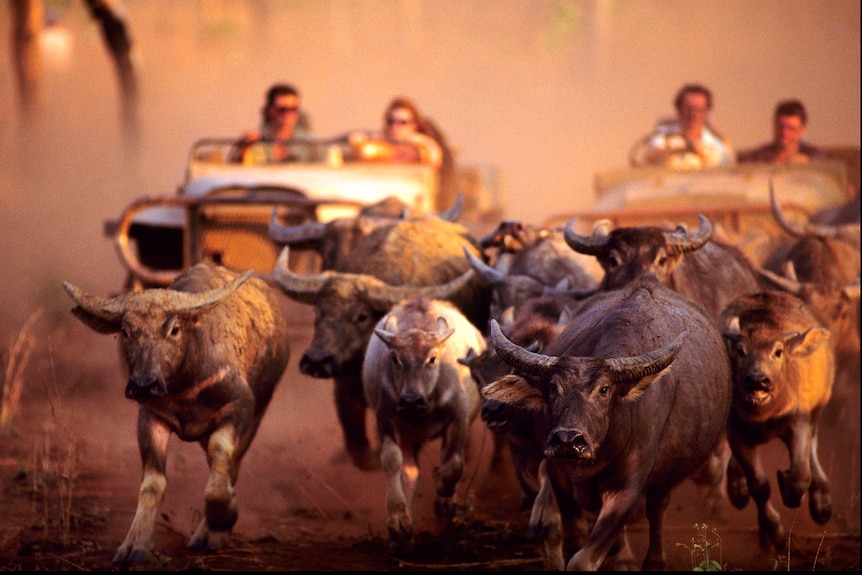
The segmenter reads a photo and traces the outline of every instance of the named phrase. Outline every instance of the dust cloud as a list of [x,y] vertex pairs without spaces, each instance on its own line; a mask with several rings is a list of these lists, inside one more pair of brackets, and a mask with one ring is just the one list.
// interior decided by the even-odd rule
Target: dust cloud
[[593,201],[592,179],[596,171],[625,165],[629,146],[661,116],[670,115],[673,95],[681,84],[695,80],[710,86],[716,95],[712,121],[738,148],[752,145],[768,137],[770,113],[776,99],[793,96],[803,99],[811,111],[810,140],[827,145],[860,145],[860,6],[856,0],[834,0],[826,4],[775,0],[752,3],[724,1],[663,2],[471,0],[455,3],[438,0],[404,0],[289,2],[135,0],[124,5],[135,44],[140,82],[140,129],[135,139],[125,139],[114,72],[97,28],[80,1],[50,3],[40,90],[30,119],[19,117],[11,61],[11,19],[7,2],[0,9],[0,150],[0,260],[6,275],[2,283],[3,329],[15,333],[37,306],[64,315],[70,305],[59,286],[62,279],[104,295],[120,288],[124,275],[110,241],[102,235],[102,225],[138,196],[172,194],[182,180],[187,151],[196,138],[233,135],[257,125],[263,92],[273,81],[289,81],[299,86],[316,135],[333,136],[353,128],[376,128],[389,98],[408,94],[443,128],[461,163],[497,171],[496,197],[506,216],[536,222],[562,211],[589,208]]

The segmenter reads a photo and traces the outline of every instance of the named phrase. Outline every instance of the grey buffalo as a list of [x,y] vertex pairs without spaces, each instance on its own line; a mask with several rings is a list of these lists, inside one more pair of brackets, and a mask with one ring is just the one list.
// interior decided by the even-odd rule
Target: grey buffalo
[[289,246],[284,248],[275,268],[276,281],[287,296],[315,307],[314,332],[311,343],[300,359],[300,371],[313,377],[334,379],[336,408],[348,453],[355,465],[364,469],[377,467],[378,460],[371,450],[365,428],[366,402],[362,392],[361,369],[364,354],[376,322],[401,300],[420,296],[451,301],[477,326],[486,326],[489,296],[487,288],[470,267],[463,254],[464,246],[479,252],[475,241],[463,226],[433,216],[427,219],[398,221],[377,229],[373,235],[373,242],[363,242],[355,247],[349,258],[355,271],[328,270],[312,275],[301,275],[290,270],[288,264]]
[[88,294],[64,281],[63,286],[76,305],[73,314],[98,333],[120,333],[122,349],[129,375],[124,394],[139,404],[137,434],[144,471],[135,516],[127,535],[115,554],[114,561],[120,563],[146,560],[150,554],[155,520],[167,486],[165,471],[169,436],[174,433],[183,441],[199,443],[205,450],[211,473],[204,493],[206,513],[189,541],[189,549],[215,551],[225,543],[238,516],[234,491],[242,458],[253,438],[289,359],[287,325],[275,290],[249,272],[240,275],[204,262],[179,275],[166,289],[152,289],[106,298]]
[[376,417],[381,446],[380,458],[387,482],[386,506],[391,553],[410,551],[414,546],[413,503],[419,473],[418,459],[422,445],[441,437],[440,466],[434,469],[435,513],[450,519],[456,510],[453,498],[456,486],[463,474],[470,425],[478,413],[479,393],[468,368],[456,361],[472,350],[481,354],[486,344],[481,333],[449,302],[419,298],[408,300],[395,307],[377,323],[365,354],[362,376],[365,396]]
[[558,500],[573,499],[581,510],[598,514],[584,544],[567,563],[568,570],[597,570],[620,539],[626,549],[625,527],[641,497],[645,495],[650,537],[643,569],[668,568],[663,543],[664,517],[672,489],[704,463],[722,436],[731,400],[729,364],[715,322],[701,308],[647,276],[622,289],[600,293],[585,300],[566,329],[538,354],[509,341],[492,319],[492,333],[496,351],[516,371],[485,388],[483,397],[509,403],[518,408],[548,410],[544,457],[567,479],[569,488],[554,480]]
[[821,525],[831,517],[831,500],[828,481],[817,455],[817,426],[819,417],[830,398],[834,379],[834,356],[829,333],[799,299],[780,291],[767,291],[742,296],[730,304],[719,318],[732,367],[733,401],[726,429],[733,456],[728,467],[728,491],[731,502],[741,510],[752,497],[757,507],[760,542],[765,548],[773,545],[781,551],[786,545],[786,533],[777,512],[770,502],[770,483],[757,451],[757,447],[778,438],[786,444],[790,457],[790,469],[776,472],[782,500],[787,507],[798,507],[804,494],[809,494],[808,505],[811,517]]

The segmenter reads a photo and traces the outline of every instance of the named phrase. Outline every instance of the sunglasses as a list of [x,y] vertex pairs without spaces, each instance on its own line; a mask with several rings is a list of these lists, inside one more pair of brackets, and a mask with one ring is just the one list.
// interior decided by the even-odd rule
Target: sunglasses
[[387,124],[392,125],[405,125],[414,123],[414,119],[396,118],[387,118]]
[[294,113],[298,111],[298,107],[297,107],[278,106],[280,107],[275,107],[274,110],[276,113],[281,114]]

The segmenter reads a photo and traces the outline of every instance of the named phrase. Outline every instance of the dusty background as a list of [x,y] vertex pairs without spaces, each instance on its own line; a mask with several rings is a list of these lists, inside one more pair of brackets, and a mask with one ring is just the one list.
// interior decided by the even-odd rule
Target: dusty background
[[46,1],[51,26],[44,36],[43,81],[30,123],[18,116],[10,56],[9,3],[0,3],[0,255],[0,266],[10,274],[0,283],[1,319],[15,332],[38,305],[64,306],[61,279],[104,294],[122,284],[123,276],[112,245],[102,235],[102,224],[139,196],[172,194],[182,179],[188,148],[199,137],[232,136],[257,125],[264,91],[273,81],[293,81],[300,89],[316,135],[333,136],[357,127],[377,128],[387,101],[396,94],[408,94],[443,128],[461,163],[483,169],[507,216],[537,223],[552,215],[591,207],[595,171],[624,166],[630,146],[660,118],[673,113],[672,100],[680,85],[694,80],[710,86],[716,98],[711,120],[737,148],[750,146],[770,137],[770,114],[777,99],[799,96],[810,108],[810,140],[826,145],[860,144],[860,3],[856,0],[719,0],[538,0],[370,0],[266,0],[123,1],[137,50],[140,79],[140,125],[137,139],[124,141],[113,68],[96,27],[79,0]]
[[[101,226],[137,196],[171,194],[182,180],[187,150],[201,136],[231,136],[256,125],[263,92],[275,80],[299,86],[316,135],[332,136],[354,127],[377,127],[384,105],[396,94],[410,95],[442,126],[462,163],[482,168],[506,215],[535,223],[558,212],[590,207],[594,172],[624,165],[630,144],[672,109],[670,100],[681,83],[699,80],[712,88],[716,98],[712,121],[740,149],[768,138],[771,109],[778,98],[798,96],[810,107],[810,140],[827,145],[860,145],[860,5],[856,0],[648,1],[382,0],[369,1],[137,0],[125,6],[136,44],[141,86],[141,123],[136,138],[124,138],[113,72],[97,29],[78,0],[49,1],[41,89],[29,122],[19,117],[10,62],[9,3],[0,4],[0,265],[0,363],[6,383],[17,336],[23,332],[33,344],[23,373],[22,406],[0,438],[0,548],[3,568],[106,569],[131,520],[140,472],[134,436],[135,406],[124,399],[115,341],[89,332],[69,315],[61,279],[103,295],[119,289],[125,276]],[[429,528],[412,566],[384,557],[383,477],[358,472],[341,459],[330,383],[301,377],[295,365],[310,336],[308,309],[286,303],[294,322],[294,356],[242,473],[236,547],[216,559],[189,557],[182,551],[200,504],[206,469],[198,446],[172,443],[169,493],[156,541],[169,568],[394,569],[453,563],[475,568],[536,568],[535,550],[523,537],[527,516],[517,512],[513,481],[504,471],[489,476],[486,434],[476,429],[477,456],[462,489],[466,517],[453,537],[431,532],[430,483],[421,486],[417,509]],[[821,458],[833,482],[835,516],[824,528],[812,524],[804,511],[782,510],[799,549],[791,557],[793,568],[859,570],[859,405],[858,384],[842,391],[821,444]],[[731,511],[726,523],[701,515],[693,492],[683,486],[667,529],[667,550],[680,570],[691,568],[688,553],[674,544],[690,544],[696,521],[719,529],[724,562],[731,568],[770,568],[773,558],[756,552],[753,510]],[[777,448],[774,465],[786,465],[785,455]]]

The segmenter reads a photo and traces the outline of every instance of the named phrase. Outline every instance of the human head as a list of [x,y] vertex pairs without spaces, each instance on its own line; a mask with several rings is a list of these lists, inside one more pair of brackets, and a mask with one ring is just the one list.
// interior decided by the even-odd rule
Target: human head
[[272,135],[281,138],[291,138],[299,116],[300,99],[298,91],[290,84],[274,84],[267,90],[265,103],[262,109],[263,124],[271,129]]
[[424,132],[424,123],[416,105],[410,99],[403,97],[399,97],[393,99],[386,108],[383,118],[386,134],[393,139],[400,139],[404,135],[419,131]]
[[803,104],[798,100],[785,100],[778,103],[775,108],[773,118],[773,125],[774,143],[784,148],[792,147],[797,148],[800,140],[805,132],[807,124],[807,113]]
[[707,116],[712,107],[712,95],[710,90],[704,86],[699,84],[685,84],[678,92],[674,100],[674,105],[677,111],[680,122],[684,130],[693,127],[702,127],[706,122]]

